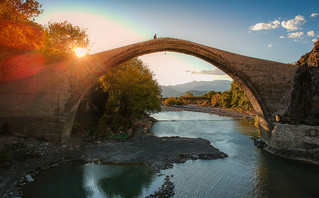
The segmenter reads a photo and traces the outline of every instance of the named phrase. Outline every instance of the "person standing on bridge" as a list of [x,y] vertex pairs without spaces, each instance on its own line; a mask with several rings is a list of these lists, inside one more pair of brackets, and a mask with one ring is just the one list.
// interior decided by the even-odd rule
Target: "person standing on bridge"
[[155,33],[154,38],[155,39],[157,39],[157,35]]

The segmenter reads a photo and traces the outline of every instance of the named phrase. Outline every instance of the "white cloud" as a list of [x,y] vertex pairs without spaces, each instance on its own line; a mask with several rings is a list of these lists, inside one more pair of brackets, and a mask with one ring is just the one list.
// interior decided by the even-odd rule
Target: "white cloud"
[[286,28],[289,31],[294,31],[300,29],[300,25],[301,27],[306,21],[304,16],[298,15],[299,16],[295,16],[295,18],[287,21],[282,21],[281,23],[282,27]]
[[272,46],[272,44],[268,44],[268,47],[271,48]]
[[288,38],[299,38],[304,35],[304,32],[293,32],[295,33],[290,33],[288,34]]
[[309,36],[314,37],[315,35],[314,31],[308,31],[307,34]]
[[317,39],[312,39],[313,42],[317,42],[318,41],[318,37]]
[[206,70],[194,71],[186,70],[186,72],[193,74],[197,74],[212,75],[226,75],[224,72],[216,68],[217,69],[210,70]]
[[280,25],[280,21],[278,20],[273,21],[268,23],[257,23],[257,24],[250,27],[250,30],[256,31],[260,30],[269,29],[275,29],[279,27]]
[[311,17],[313,17],[313,18],[319,15],[318,13],[313,13],[312,12]]
[[286,38],[283,36],[278,37],[281,39]]

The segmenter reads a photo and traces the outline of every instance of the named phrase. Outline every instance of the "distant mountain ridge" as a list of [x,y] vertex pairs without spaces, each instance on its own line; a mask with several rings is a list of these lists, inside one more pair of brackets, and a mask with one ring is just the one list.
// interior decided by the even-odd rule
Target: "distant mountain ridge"
[[177,97],[185,95],[186,92],[189,91],[195,96],[200,96],[210,91],[220,91],[222,92],[230,89],[232,81],[226,80],[216,80],[212,81],[193,81],[188,83],[180,84],[176,85],[164,86],[161,85],[162,91],[162,96],[165,97]]

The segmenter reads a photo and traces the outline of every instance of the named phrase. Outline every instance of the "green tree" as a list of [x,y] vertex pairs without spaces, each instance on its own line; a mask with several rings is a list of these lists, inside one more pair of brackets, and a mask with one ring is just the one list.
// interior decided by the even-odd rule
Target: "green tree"
[[231,108],[232,106],[231,107],[232,97],[232,91],[231,90],[227,91],[222,92],[222,94],[221,94],[219,102],[222,107],[227,108]]
[[238,85],[235,81],[234,81],[231,86],[232,97],[231,106],[233,108],[245,110],[253,110],[253,108],[249,100],[244,92]]
[[238,85],[235,81],[231,84],[231,89],[222,93],[219,100],[220,105],[224,107],[225,108],[229,108],[245,110],[253,110],[253,108],[249,100],[244,92]]
[[100,79],[101,84],[105,92],[108,92],[108,98],[106,102],[104,115],[102,117],[100,121],[100,128],[104,129],[111,126],[115,130],[119,130],[122,126],[124,130],[131,127],[131,120],[134,118],[141,118],[146,113],[160,111],[160,95],[161,91],[159,85],[153,78],[153,74],[141,60],[136,58],[134,58],[124,63],[119,65]]
[[43,27],[46,35],[46,42],[45,46],[43,50],[45,55],[52,61],[53,60],[70,57],[74,53],[74,49],[79,47],[80,48],[88,48],[90,43],[89,42],[88,36],[85,29],[82,29],[78,26],[74,26],[70,23],[66,21],[62,22],[49,22],[47,26]]

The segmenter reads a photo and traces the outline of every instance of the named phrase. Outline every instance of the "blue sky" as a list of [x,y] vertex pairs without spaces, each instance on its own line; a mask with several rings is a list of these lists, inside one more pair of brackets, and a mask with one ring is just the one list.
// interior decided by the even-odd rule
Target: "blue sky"
[[[151,39],[155,33],[160,37],[173,37],[191,41],[232,52],[258,58],[288,63],[296,62],[304,54],[313,48],[313,40],[318,38],[319,32],[319,11],[319,1],[260,1],[256,0],[250,1],[229,0],[223,1],[185,0],[162,0],[158,1],[146,0],[45,0],[38,0],[43,4],[44,12],[37,20],[45,24],[48,20],[57,21],[65,19],[76,25],[88,28],[90,38],[93,44],[91,53],[105,50],[140,41]],[[222,75],[211,75],[215,72],[207,72],[207,70],[214,70],[214,67],[199,59],[180,54],[170,53],[165,57],[163,52],[141,57],[155,73],[160,84],[176,84],[194,80],[228,79]],[[168,75],[167,68],[175,67],[172,72],[175,76]]]

